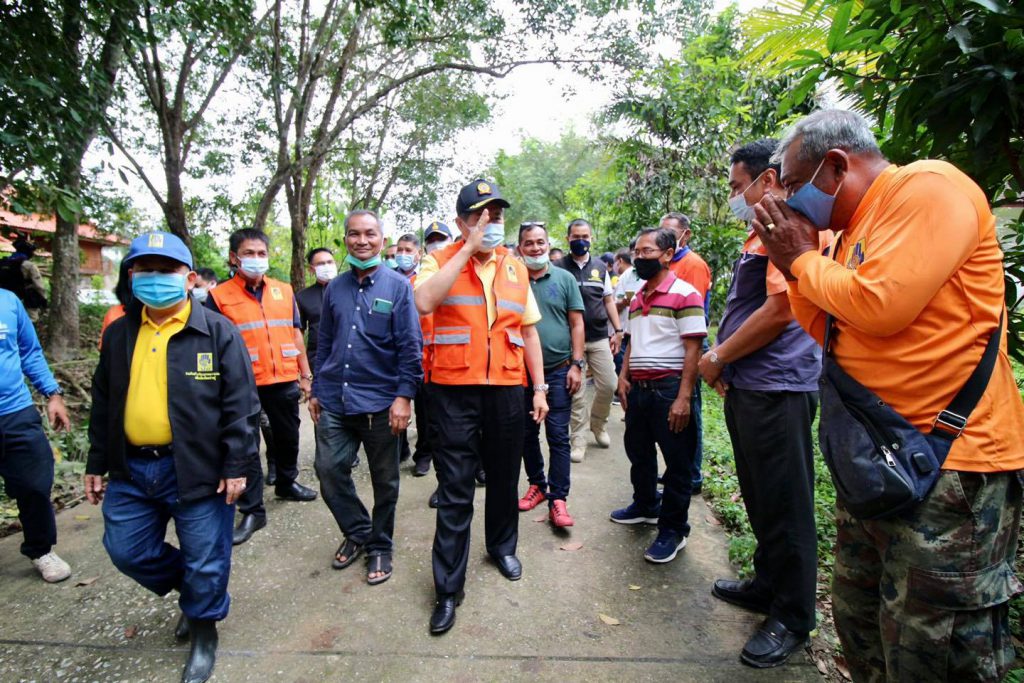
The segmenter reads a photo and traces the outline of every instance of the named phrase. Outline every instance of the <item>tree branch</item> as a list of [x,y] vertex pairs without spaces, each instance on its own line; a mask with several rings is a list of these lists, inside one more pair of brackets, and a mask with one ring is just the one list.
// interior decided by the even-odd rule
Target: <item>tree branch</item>
[[167,204],[140,164],[127,149],[109,123],[105,122],[103,126],[104,131],[107,136],[132,166],[137,176],[143,181],[162,210],[166,208]]

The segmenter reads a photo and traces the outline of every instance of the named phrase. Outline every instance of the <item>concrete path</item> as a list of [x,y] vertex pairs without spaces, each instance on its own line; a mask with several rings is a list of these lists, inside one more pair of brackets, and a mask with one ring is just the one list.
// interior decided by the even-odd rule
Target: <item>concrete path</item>
[[[654,535],[653,528],[609,523],[608,511],[629,501],[628,464],[622,449],[621,410],[614,408],[609,431],[615,448],[590,448],[585,464],[575,465],[569,505],[577,526],[565,534],[538,520],[547,506],[521,515],[519,552],[525,571],[522,581],[508,583],[487,560],[483,548],[482,488],[478,490],[466,599],[451,633],[432,638],[426,628],[433,600],[430,558],[435,513],[426,506],[435,477],[413,478],[404,465],[397,521],[394,578],[379,586],[367,586],[363,562],[337,572],[329,564],[341,537],[323,501],[301,504],[268,500],[270,525],[236,550],[230,589],[233,600],[230,617],[222,623],[215,681],[495,681],[518,680],[585,681],[815,681],[821,678],[804,652],[780,669],[757,672],[738,663],[738,652],[760,619],[710,597],[712,579],[731,575],[724,534],[699,496],[691,505],[692,536],[677,560],[663,567],[645,563],[641,554]],[[83,504],[59,515],[59,553],[73,565],[74,576],[60,585],[45,585],[18,551],[20,535],[0,540],[0,681],[178,681],[187,651],[171,635],[178,612],[175,597],[157,598],[116,572],[101,545],[101,510]],[[307,420],[303,427],[302,480],[312,485],[312,430]],[[357,485],[366,502],[371,496],[365,465],[358,470]],[[618,625],[604,624],[601,614],[619,621]]]

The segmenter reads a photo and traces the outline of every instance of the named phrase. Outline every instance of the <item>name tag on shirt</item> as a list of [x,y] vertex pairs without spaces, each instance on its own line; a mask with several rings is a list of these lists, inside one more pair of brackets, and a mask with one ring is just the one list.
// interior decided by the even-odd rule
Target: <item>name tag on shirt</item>
[[393,302],[385,299],[377,298],[373,301],[371,312],[387,315],[391,315],[393,308]]

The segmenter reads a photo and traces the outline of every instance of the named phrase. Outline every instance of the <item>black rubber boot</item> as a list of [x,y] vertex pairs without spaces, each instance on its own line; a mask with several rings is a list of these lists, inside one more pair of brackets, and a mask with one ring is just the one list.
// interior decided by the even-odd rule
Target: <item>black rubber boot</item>
[[190,654],[182,675],[182,683],[205,683],[211,676],[214,668],[218,638],[215,620],[190,620],[191,648]]

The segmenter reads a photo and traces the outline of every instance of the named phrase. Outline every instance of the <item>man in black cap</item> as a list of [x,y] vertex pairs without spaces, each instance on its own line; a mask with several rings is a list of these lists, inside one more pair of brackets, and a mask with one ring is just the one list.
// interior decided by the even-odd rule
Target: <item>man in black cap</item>
[[463,597],[473,510],[474,474],[480,461],[486,473],[485,546],[502,575],[513,582],[522,576],[522,567],[515,554],[518,534],[518,482],[524,438],[523,372],[526,368],[534,382],[532,419],[541,424],[548,411],[541,345],[534,326],[541,316],[531,290],[527,268],[504,248],[503,209],[509,206],[495,185],[480,178],[461,189],[456,205],[457,224],[464,240],[431,253],[423,260],[415,285],[415,301],[421,315],[434,315],[433,355],[431,362],[431,393],[445,420],[435,420],[438,441],[434,461],[439,484],[436,532],[433,547],[433,570],[437,602],[430,620],[431,634],[446,633],[455,622],[455,609]]

